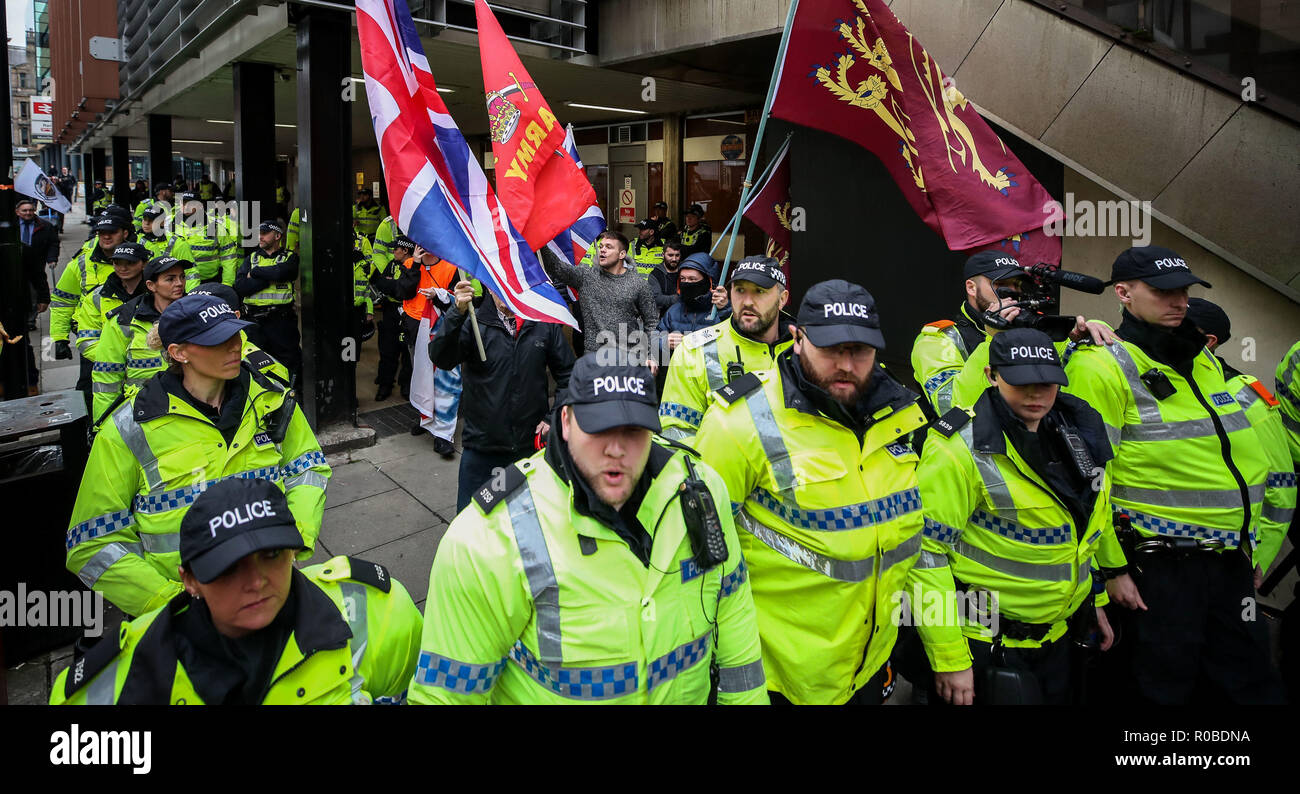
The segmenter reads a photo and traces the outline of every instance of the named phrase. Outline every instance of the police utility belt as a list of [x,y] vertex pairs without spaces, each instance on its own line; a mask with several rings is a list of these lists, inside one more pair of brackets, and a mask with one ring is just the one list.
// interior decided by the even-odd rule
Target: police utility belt
[[282,303],[284,304],[262,305],[251,305],[245,304],[244,308],[249,319],[259,321],[284,315],[295,316],[294,308],[292,303]]
[[1127,556],[1131,557],[1135,554],[1164,554],[1180,557],[1199,552],[1219,552],[1227,548],[1221,540],[1209,538],[1170,537],[1162,536],[1148,537],[1142,535],[1132,528],[1129,516],[1117,510],[1113,517],[1117,536]]

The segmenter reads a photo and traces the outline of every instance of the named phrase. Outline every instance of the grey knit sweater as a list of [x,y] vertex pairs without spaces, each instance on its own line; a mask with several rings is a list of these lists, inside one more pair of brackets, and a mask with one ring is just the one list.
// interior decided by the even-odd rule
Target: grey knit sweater
[[630,266],[622,274],[614,276],[597,266],[570,265],[548,249],[540,251],[544,267],[554,282],[572,287],[578,292],[585,352],[592,353],[611,343],[624,350],[636,350],[636,357],[649,350],[649,341],[639,342],[637,330],[647,334],[656,330],[659,318],[655,300],[655,289]]

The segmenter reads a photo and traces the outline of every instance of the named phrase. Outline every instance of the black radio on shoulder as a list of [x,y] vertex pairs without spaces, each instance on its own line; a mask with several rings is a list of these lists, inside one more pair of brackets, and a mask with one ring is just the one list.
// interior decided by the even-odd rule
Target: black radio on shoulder
[[689,456],[685,456],[688,476],[679,487],[682,492],[682,513],[694,554],[693,561],[704,571],[728,560],[728,552],[716,504],[707,486],[697,475]]

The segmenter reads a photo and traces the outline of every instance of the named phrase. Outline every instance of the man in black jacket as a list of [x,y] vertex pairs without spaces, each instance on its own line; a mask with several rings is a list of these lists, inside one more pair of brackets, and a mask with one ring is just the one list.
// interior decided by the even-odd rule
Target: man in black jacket
[[[450,370],[460,364],[464,385],[462,408],[462,455],[459,469],[457,511],[465,509],[476,490],[499,470],[536,450],[535,439],[546,436],[550,426],[543,420],[549,409],[547,369],[556,382],[557,390],[566,388],[575,357],[558,324],[527,321],[512,314],[509,307],[494,295],[472,310],[473,284],[462,280],[454,287],[455,305],[443,315],[427,351],[436,368]],[[471,325],[466,320],[470,310],[475,311],[487,361],[480,358]]]
[[[18,219],[19,237],[22,244],[21,255],[22,271],[31,288],[33,311],[29,314],[32,319],[47,309],[51,298],[46,269],[56,266],[59,255],[59,241],[57,232],[51,224],[37,217],[35,201],[27,198],[22,198],[17,201],[16,212]],[[39,378],[31,345],[26,343],[29,385],[35,385]],[[11,334],[17,336],[20,329],[9,329]]]

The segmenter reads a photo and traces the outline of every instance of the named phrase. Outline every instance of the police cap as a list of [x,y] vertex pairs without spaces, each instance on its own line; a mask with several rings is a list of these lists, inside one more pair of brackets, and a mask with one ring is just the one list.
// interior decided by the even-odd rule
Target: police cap
[[847,343],[864,343],[882,351],[886,342],[880,329],[880,321],[873,296],[863,287],[838,278],[814,284],[807,292],[798,311],[797,324],[814,346],[821,348]]
[[210,583],[248,555],[259,551],[277,549],[302,549],[305,545],[283,492],[268,480],[235,478],[216,482],[198,496],[182,520],[180,528],[180,560],[200,583]]

